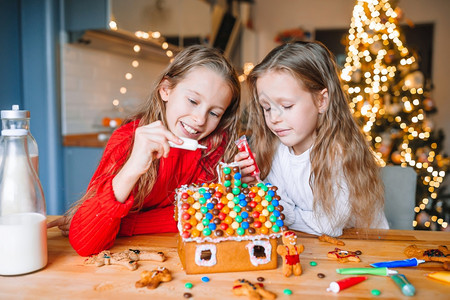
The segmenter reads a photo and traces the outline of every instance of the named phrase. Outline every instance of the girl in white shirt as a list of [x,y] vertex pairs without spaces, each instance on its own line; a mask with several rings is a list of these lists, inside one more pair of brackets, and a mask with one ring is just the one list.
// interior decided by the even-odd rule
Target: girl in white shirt
[[[252,98],[249,108],[249,126],[252,130],[250,141],[263,180],[279,187],[280,202],[284,207],[285,223],[289,228],[317,235],[326,234],[333,236],[340,236],[344,228],[354,227],[363,228],[389,228],[383,211],[384,203],[384,189],[376,160],[350,111],[346,95],[341,87],[338,70],[333,56],[327,48],[319,42],[297,42],[285,44],[274,49],[254,68],[247,79],[251,90]],[[254,169],[253,162],[243,151],[237,155],[235,160],[240,162],[244,182],[250,182],[256,179],[249,176]]]

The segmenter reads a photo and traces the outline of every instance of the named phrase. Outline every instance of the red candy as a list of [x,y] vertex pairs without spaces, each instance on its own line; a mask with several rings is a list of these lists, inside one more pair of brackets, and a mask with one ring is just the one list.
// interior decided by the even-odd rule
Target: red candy
[[253,224],[254,227],[256,228],[260,228],[262,225],[263,224],[259,221],[255,221]]
[[182,237],[185,238],[189,238],[190,237],[190,233],[186,231],[185,230],[182,234]]
[[214,193],[214,197],[220,199],[222,197],[222,193],[221,193],[217,191]]
[[255,208],[257,206],[257,202],[253,201],[252,200],[249,204],[250,207]]
[[217,209],[221,210],[224,206],[224,204],[223,203],[219,203],[216,205]]
[[220,226],[221,229],[225,231],[228,227],[228,224],[226,223],[221,223]]
[[257,195],[253,192],[249,192],[249,194],[248,194],[250,198],[253,198]]
[[182,214],[182,218],[185,220],[189,220],[191,216],[189,213],[185,212]]
[[183,210],[186,210],[191,206],[187,203],[183,203],[181,207],[182,207]]
[[256,163],[256,161],[252,152],[249,146],[245,135],[243,135],[236,141],[235,142],[240,152],[246,152],[249,154],[249,158],[250,158],[254,161],[253,165],[255,166],[255,171],[254,171],[249,175],[254,176],[259,176],[260,172],[260,171]]
[[253,218],[257,219],[258,217],[259,219],[260,213],[257,211],[256,211],[252,212],[252,214]]
[[186,230],[190,230],[192,227],[193,226],[189,223],[185,223],[183,226],[184,229]]
[[221,221],[225,220],[225,219],[227,216],[225,213],[221,212],[218,214],[219,219],[223,220]]
[[186,199],[190,196],[189,195],[188,193],[182,193],[181,197],[183,198],[181,199]]

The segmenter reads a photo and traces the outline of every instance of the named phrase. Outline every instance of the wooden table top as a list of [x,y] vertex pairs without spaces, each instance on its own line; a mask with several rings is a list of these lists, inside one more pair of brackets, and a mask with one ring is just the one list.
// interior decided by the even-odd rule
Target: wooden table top
[[[48,229],[48,265],[42,270],[30,274],[18,276],[0,276],[0,299],[97,299],[101,298],[118,299],[184,299],[184,293],[192,293],[192,299],[247,299],[246,296],[233,296],[232,289],[234,280],[243,278],[256,283],[258,277],[263,277],[265,288],[278,295],[277,299],[324,298],[374,298],[371,292],[374,288],[382,292],[377,298],[388,299],[450,299],[450,284],[432,279],[424,275],[432,272],[443,270],[442,264],[434,262],[424,263],[418,267],[394,268],[406,276],[416,289],[416,295],[412,297],[405,297],[389,277],[368,275],[368,280],[335,294],[326,290],[330,283],[350,276],[336,273],[335,268],[366,267],[375,262],[402,259],[406,259],[403,251],[409,244],[415,244],[422,248],[436,248],[443,243],[450,247],[450,232],[440,232],[392,230],[371,230],[364,232],[356,229],[346,230],[341,238],[346,244],[342,249],[354,251],[362,250],[361,263],[341,263],[327,258],[327,252],[335,249],[335,245],[321,242],[314,236],[298,233],[298,242],[304,245],[305,249],[300,258],[303,274],[299,276],[283,277],[281,267],[281,257],[278,256],[278,269],[255,272],[221,273],[198,275],[186,275],[182,269],[177,252],[177,234],[170,233],[151,235],[143,235],[126,238],[118,238],[111,252],[117,252],[131,248],[145,250],[156,250],[164,252],[168,258],[165,262],[140,261],[138,270],[131,271],[122,266],[114,265],[99,267],[84,264],[85,258],[78,255],[71,247],[67,237],[63,237],[57,228]],[[155,290],[135,287],[135,282],[139,280],[141,272],[145,270],[150,271],[161,266],[168,268],[172,272],[173,280],[162,284]],[[193,288],[188,290],[185,286],[187,282],[193,283]],[[282,292],[289,288],[293,293],[289,296]],[[209,277],[209,282],[202,282],[203,275]],[[325,278],[318,278],[317,273],[325,273]],[[315,261],[317,265],[311,266],[310,261]]]

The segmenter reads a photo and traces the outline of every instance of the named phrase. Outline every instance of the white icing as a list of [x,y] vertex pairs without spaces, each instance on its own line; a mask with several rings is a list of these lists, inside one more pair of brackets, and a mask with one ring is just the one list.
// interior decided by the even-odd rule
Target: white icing
[[[257,241],[254,241],[247,244],[246,247],[248,249],[251,263],[255,266],[256,266],[269,263],[271,260],[271,255],[272,247],[269,241],[267,240],[261,240]],[[256,246],[260,246],[264,247],[265,258],[257,258],[254,254],[254,247]]]
[[[199,245],[196,247],[195,256],[195,263],[200,266],[204,266],[208,267],[216,265],[217,261],[216,257],[217,249],[215,244],[201,244],[203,245]],[[201,258],[202,251],[207,251],[208,249],[211,253],[211,256],[209,260],[205,260]]]

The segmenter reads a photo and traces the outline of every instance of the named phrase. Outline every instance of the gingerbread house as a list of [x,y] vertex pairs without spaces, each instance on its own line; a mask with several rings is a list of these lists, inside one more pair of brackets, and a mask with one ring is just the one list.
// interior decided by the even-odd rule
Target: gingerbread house
[[256,185],[248,186],[240,182],[241,176],[239,168],[236,164],[222,164],[218,167],[220,178],[219,183],[185,186],[178,188],[176,192],[175,215],[179,232],[178,251],[183,267],[187,274],[244,271],[273,269],[277,267],[277,239],[285,228],[283,223],[284,215],[282,214],[283,208],[279,203],[280,198],[277,194],[277,187],[268,184],[260,183]]

